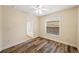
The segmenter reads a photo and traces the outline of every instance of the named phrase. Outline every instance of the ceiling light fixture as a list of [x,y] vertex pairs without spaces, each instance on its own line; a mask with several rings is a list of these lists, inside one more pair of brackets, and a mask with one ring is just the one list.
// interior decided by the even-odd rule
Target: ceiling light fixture
[[44,11],[48,10],[42,7],[44,6],[40,5],[33,5],[32,8],[34,9],[34,13],[38,14],[36,15],[41,15],[43,12]]

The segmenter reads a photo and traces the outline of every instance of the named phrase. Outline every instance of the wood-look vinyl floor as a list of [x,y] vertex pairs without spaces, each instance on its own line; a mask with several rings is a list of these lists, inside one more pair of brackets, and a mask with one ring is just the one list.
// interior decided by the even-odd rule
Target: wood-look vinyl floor
[[32,39],[27,41],[15,46],[9,48],[2,51],[0,52],[3,53],[77,53],[78,52],[77,48],[67,45],[60,43],[50,40],[43,38],[37,37],[39,38]]

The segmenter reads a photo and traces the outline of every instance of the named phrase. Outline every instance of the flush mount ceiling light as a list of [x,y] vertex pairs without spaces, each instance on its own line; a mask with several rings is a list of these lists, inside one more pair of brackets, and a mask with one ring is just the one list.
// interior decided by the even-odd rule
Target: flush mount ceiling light
[[41,15],[43,12],[44,11],[48,10],[42,7],[44,6],[40,5],[34,5],[31,7],[35,10],[33,12],[37,14],[37,15]]

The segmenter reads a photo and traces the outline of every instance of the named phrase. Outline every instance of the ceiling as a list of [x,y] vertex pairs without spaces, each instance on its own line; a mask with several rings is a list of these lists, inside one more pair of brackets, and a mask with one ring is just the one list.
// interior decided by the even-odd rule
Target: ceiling
[[33,12],[36,10],[31,7],[34,5],[12,5],[11,7],[15,8],[21,11],[30,13],[37,16],[41,16],[45,15],[58,11],[69,8],[75,7],[77,5],[42,5],[43,8],[48,10],[44,11],[43,9],[42,14],[38,15],[35,13]]

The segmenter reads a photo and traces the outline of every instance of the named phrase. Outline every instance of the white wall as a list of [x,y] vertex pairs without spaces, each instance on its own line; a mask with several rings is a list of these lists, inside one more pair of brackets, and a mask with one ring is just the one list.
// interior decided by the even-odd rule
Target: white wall
[[0,52],[2,48],[2,6],[0,6]]
[[24,38],[25,34],[25,30],[26,22],[25,22],[27,18],[26,19],[27,16],[28,15],[15,9],[7,6],[3,6],[3,38],[2,45],[3,47],[2,48],[4,49],[12,46],[23,42],[27,40],[25,39]]
[[[56,41],[64,43],[70,45],[74,46],[78,45],[76,44],[77,40],[77,33],[76,35],[77,31],[76,32],[77,28],[77,18],[76,20],[77,16],[77,12],[76,14],[77,10],[76,9],[78,8],[70,8],[72,9],[68,9],[60,11],[50,14],[49,14],[45,16],[40,17],[40,36],[50,39]],[[46,32],[45,34],[45,20],[50,19],[50,18],[53,19],[52,17],[54,16],[60,16],[61,18],[60,23],[61,21],[61,26],[60,24],[61,28],[61,36],[59,37],[47,34]]]
[[[25,36],[29,34],[30,36],[34,37],[38,37],[39,28],[38,17],[35,16],[31,14],[20,11],[14,8],[12,8],[8,6],[3,6],[3,36],[2,47],[3,49],[8,48],[12,46],[16,45],[25,41],[29,39],[25,39]],[[30,28],[30,32],[27,33],[27,22],[30,21],[30,26],[31,24]],[[29,29],[28,30],[29,32]]]

